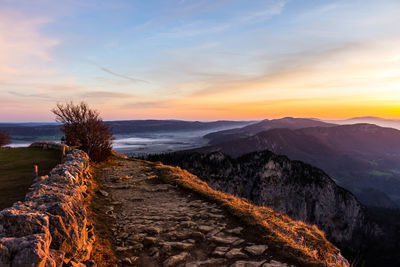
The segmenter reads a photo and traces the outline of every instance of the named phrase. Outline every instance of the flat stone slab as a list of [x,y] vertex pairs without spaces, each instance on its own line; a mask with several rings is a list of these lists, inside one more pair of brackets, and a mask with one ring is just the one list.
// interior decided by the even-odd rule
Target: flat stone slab
[[220,259],[213,258],[202,261],[190,262],[185,265],[185,267],[192,267],[209,266],[220,266],[224,263],[224,259]]
[[198,230],[204,232],[209,232],[215,229],[215,228],[211,226],[201,225],[199,227],[198,225]]
[[290,266],[284,263],[279,262],[274,260],[271,260],[269,263],[265,263],[261,266],[264,267],[287,267]]
[[213,253],[212,254],[212,255],[217,256],[223,257],[228,251],[231,248],[227,247],[216,247]]
[[163,244],[162,242],[163,249],[166,251],[170,251],[171,249],[186,250],[190,249],[194,247],[194,245],[193,243],[177,242],[164,242]]
[[258,267],[262,266],[262,264],[266,261],[237,261],[233,264],[229,266],[232,267]]
[[166,267],[170,267],[178,265],[180,263],[184,262],[190,255],[190,254],[186,252],[183,252],[177,255],[172,256],[166,260],[164,261],[163,266]]
[[234,242],[239,240],[239,238],[230,236],[213,236],[209,239],[212,241],[217,242],[215,243],[229,244],[233,244]]
[[234,248],[232,249],[225,254],[225,257],[229,259],[244,258],[248,258],[248,256],[244,253],[243,253],[241,248]]
[[263,254],[268,248],[268,246],[266,245],[252,245],[254,246],[249,246],[244,248],[244,250],[252,255],[257,256],[259,256]]
[[229,229],[224,232],[226,232],[231,234],[235,234],[240,235],[243,229],[242,227],[237,227],[233,229]]

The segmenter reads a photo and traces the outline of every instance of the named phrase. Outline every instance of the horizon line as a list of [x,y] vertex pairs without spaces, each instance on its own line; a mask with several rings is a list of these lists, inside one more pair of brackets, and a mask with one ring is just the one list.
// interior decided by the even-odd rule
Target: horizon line
[[[276,117],[266,118],[240,119],[223,119],[211,120],[203,119],[205,120],[187,119],[163,119],[151,118],[129,119],[102,119],[106,122],[121,121],[147,121],[151,120],[160,121],[175,121],[198,122],[212,122],[225,121],[240,122],[249,121],[247,122],[254,121],[259,121],[269,119],[269,120],[289,118],[304,119],[318,120],[325,121],[342,121],[356,119],[373,119],[396,120],[400,120],[400,118],[391,118],[375,116],[368,115],[364,116],[360,116],[341,118],[336,118],[332,119],[332,118],[327,119],[315,117],[300,117],[290,116]],[[0,124],[12,124],[33,123],[31,124],[40,123],[62,124],[54,120],[50,121],[0,121]]]

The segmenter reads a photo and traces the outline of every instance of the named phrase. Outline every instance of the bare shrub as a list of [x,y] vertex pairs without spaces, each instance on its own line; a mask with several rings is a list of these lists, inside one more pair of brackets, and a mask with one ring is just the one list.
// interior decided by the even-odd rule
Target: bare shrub
[[0,131],[0,147],[2,147],[6,145],[11,144],[11,141],[9,133],[5,132],[7,131],[1,130]]
[[52,111],[56,116],[56,121],[64,124],[61,129],[64,133],[65,137],[65,143],[70,146],[75,146],[83,150],[88,154],[92,161],[99,162],[107,160],[112,154],[112,145],[113,135],[110,129],[99,116],[99,112],[90,108],[84,101],[76,105],[72,102],[68,102],[64,104],[58,103],[56,107]]

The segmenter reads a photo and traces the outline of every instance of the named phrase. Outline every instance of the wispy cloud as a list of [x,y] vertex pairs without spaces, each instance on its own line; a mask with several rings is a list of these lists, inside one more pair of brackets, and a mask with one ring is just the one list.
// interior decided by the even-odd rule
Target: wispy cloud
[[237,101],[244,98],[266,98],[271,97],[275,99],[286,98],[292,96],[307,96],[311,98],[333,95],[345,97],[356,97],[361,95],[368,96],[373,96],[378,99],[377,91],[386,92],[389,96],[398,95],[391,87],[400,81],[398,77],[399,62],[391,60],[395,55],[400,54],[399,44],[400,40],[395,41],[363,43],[358,44],[352,43],[328,49],[323,47],[319,51],[313,50],[279,56],[273,61],[266,61],[263,73],[237,79],[220,79],[225,77],[215,72],[215,76],[209,75],[208,84],[193,92],[192,96],[204,98],[212,97],[217,98],[221,95],[230,96],[231,101]]
[[14,81],[16,76],[29,76],[45,76],[52,71],[45,65],[53,59],[51,51],[61,42],[56,38],[45,36],[40,32],[41,27],[50,22],[50,18],[42,17],[25,18],[21,13],[6,8],[0,10],[0,57],[1,65],[0,82]]
[[46,93],[22,93],[14,91],[8,91],[8,94],[15,96],[26,98],[33,98],[48,99],[54,99],[57,98],[53,95]]
[[105,72],[113,76],[127,80],[131,82],[138,83],[138,82],[145,83],[149,83],[149,82],[145,80],[132,77],[128,75],[122,74],[114,71],[110,69],[100,65],[94,62],[89,60],[85,60],[84,62],[87,62],[97,67],[104,72]]
[[83,93],[80,95],[82,98],[115,98],[128,99],[134,97],[135,97],[135,95],[126,93],[119,92],[103,91],[93,91],[89,92]]
[[250,13],[239,18],[238,21],[244,22],[248,22],[256,20],[263,20],[268,18],[274,15],[277,15],[281,13],[286,5],[288,1],[286,0],[279,0],[268,3],[268,5],[261,10],[257,10]]
[[171,101],[159,100],[157,101],[137,101],[125,103],[120,106],[120,108],[125,109],[131,110],[132,109],[153,109],[166,108],[171,107],[170,102]]
[[[185,23],[179,26],[166,31],[161,32],[151,38],[186,38],[201,35],[217,34],[231,29],[238,26],[242,26],[246,23],[250,23],[259,22],[281,13],[287,3],[287,0],[274,0],[268,2],[259,9],[251,11],[245,10],[235,17],[220,21],[214,19],[212,20],[197,20],[189,23]],[[173,12],[179,14],[184,10],[187,10],[199,12],[209,11],[222,5],[229,5],[229,2],[222,1],[216,6],[208,1],[200,1],[200,2],[177,9]],[[141,25],[136,29],[142,29],[142,27],[146,27],[156,22],[154,19]]]
[[86,90],[78,92],[72,92],[66,91],[62,92],[58,92],[58,94],[54,94],[54,92],[44,91],[42,92],[26,93],[15,91],[9,91],[7,92],[9,95],[24,99],[37,100],[47,101],[54,102],[71,99],[75,99],[79,100],[80,99],[97,100],[101,99],[102,101],[107,100],[120,100],[122,99],[127,100],[136,97],[135,95],[129,93],[106,91],[84,91]]
[[[23,118],[34,104],[38,113],[46,114],[55,101],[86,99],[91,104],[117,116],[174,117],[198,117],[207,116],[226,117],[245,114],[244,110],[251,110],[251,117],[258,112],[288,109],[289,104],[306,109],[305,103],[321,108],[330,99],[350,99],[357,103],[374,100],[380,109],[395,99],[400,99],[399,87],[400,81],[400,28],[393,26],[400,23],[400,2],[396,0],[374,1],[303,1],[279,0],[231,1],[226,0],[126,1],[71,0],[60,3],[49,0],[4,1],[0,1],[0,119],[11,110]],[[89,63],[80,59],[94,60]]]

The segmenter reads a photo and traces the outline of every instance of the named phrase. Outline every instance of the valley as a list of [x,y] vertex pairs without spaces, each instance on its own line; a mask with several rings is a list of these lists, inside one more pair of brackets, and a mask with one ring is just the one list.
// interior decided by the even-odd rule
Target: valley
[[[369,124],[338,125],[313,119],[287,118],[256,122],[228,122],[199,124],[190,122],[162,121],[121,122],[112,123],[114,133],[113,147],[116,152],[134,158],[144,158],[182,167],[205,181],[214,189],[247,199],[256,205],[267,206],[294,219],[314,224],[324,231],[328,239],[340,248],[348,259],[364,262],[390,262],[394,260],[383,251],[378,257],[378,249],[374,244],[386,239],[385,251],[395,251],[399,226],[396,222],[400,215],[389,215],[398,210],[399,159],[400,130]],[[29,134],[36,138],[49,138],[50,131],[60,131],[59,125],[13,125],[13,130],[18,133],[25,132],[26,141],[30,139]],[[139,256],[134,253],[118,256],[133,259]],[[15,141],[11,146],[24,146]]]
[[[101,245],[95,245],[93,258],[98,259],[97,264],[107,257],[107,266],[230,266],[236,267],[245,266],[281,267],[298,266],[349,266],[348,262],[341,256],[337,248],[328,242],[319,230],[301,222],[294,221],[266,207],[254,206],[243,200],[213,189],[193,175],[178,168],[140,160],[124,159],[118,156],[112,164],[105,164],[95,167],[95,180],[98,187],[90,208],[96,213],[94,224],[98,231],[98,241]],[[108,246],[114,248],[115,253],[103,249]],[[300,234],[304,240],[299,243],[296,239]],[[311,249],[317,253],[310,253]]]
[[108,1],[100,0],[60,1],[0,0],[0,267],[400,267],[400,233],[400,29],[400,0],[361,1],[329,0],[238,0],[232,1],[192,0]]
[[[254,151],[270,150],[275,153],[287,156],[291,159],[300,160],[320,168],[326,172],[340,185],[351,191],[363,201],[367,206],[376,206],[388,208],[398,208],[400,201],[400,130],[370,124],[336,125],[328,124],[321,126],[302,128],[305,120],[301,119],[296,125],[297,119],[291,118],[289,124],[285,118],[281,120],[267,121],[237,129],[212,133],[204,137],[210,139],[211,145],[196,149],[191,151],[208,152],[219,151],[235,157]],[[243,138],[235,138],[237,132]]]
[[[207,140],[202,137],[205,135],[217,131],[244,126],[252,123],[254,121],[226,121],[204,122],[198,122],[171,120],[133,120],[131,121],[114,121],[106,122],[112,130],[115,138],[113,146],[115,151],[131,156],[141,156],[153,153],[169,152],[194,148],[203,146],[207,144]],[[26,147],[34,141],[46,140],[51,141],[60,141],[62,136],[61,126],[53,123],[0,123],[0,129],[4,129],[11,134],[12,144],[9,146],[16,147]]]

